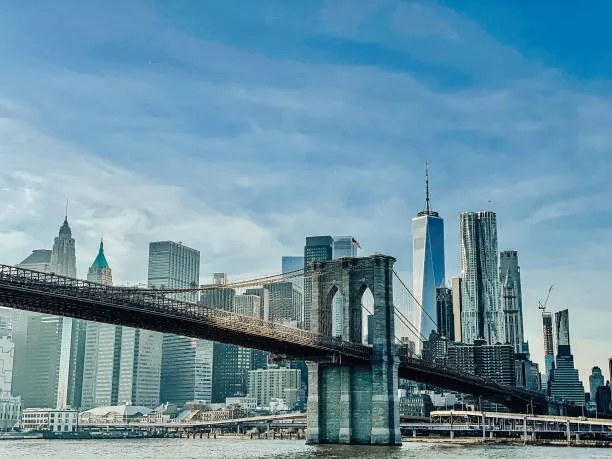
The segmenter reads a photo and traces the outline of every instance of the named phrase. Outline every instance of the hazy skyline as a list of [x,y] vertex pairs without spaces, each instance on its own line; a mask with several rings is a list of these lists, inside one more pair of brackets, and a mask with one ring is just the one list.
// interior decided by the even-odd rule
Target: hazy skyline
[[550,310],[569,308],[572,348],[584,382],[593,364],[604,368],[611,351],[607,252],[612,250],[611,134],[609,128],[612,111],[612,62],[606,49],[607,15],[569,4],[555,5],[554,21],[544,3],[503,6],[480,3],[453,9],[440,2],[340,1],[323,2],[243,1],[239,7],[223,2],[9,2],[0,18],[0,161],[0,263],[16,264],[37,248],[50,248],[63,218],[65,200],[70,199],[69,216],[77,247],[78,275],[84,278],[102,237],[116,283],[145,282],[149,241],[178,240],[201,251],[203,279],[218,270],[237,278],[280,271],[281,255],[301,255],[305,235],[352,234],[363,244],[365,254],[381,251],[398,257],[397,269],[410,281],[412,217],[423,208],[423,165],[430,160],[432,205],[446,221],[446,278],[459,274],[459,212],[469,210],[494,210],[498,215],[499,249],[518,249],[523,287],[525,335],[543,371],[541,319],[536,303],[553,283]]

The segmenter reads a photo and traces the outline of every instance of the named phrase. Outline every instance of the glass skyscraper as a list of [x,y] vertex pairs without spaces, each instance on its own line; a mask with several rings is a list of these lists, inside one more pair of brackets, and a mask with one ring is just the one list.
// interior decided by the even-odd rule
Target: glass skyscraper
[[[185,402],[196,401],[210,402],[212,387],[212,342],[171,334],[163,334],[161,368],[160,401],[174,403],[181,407]],[[199,285],[200,252],[183,244],[169,241],[150,242],[149,251],[149,269],[148,282],[150,286],[162,288],[193,288]],[[172,298],[193,303],[197,302],[197,291],[171,294]]]
[[444,287],[445,277],[444,229],[444,222],[437,212],[430,209],[429,183],[428,173],[426,169],[426,184],[425,209],[417,213],[416,217],[412,219],[413,273],[413,293],[418,303],[414,308],[414,322],[421,334],[426,338],[430,337],[431,331],[437,331],[436,316],[436,287]]
[[[352,236],[333,236],[333,259],[337,259],[345,257],[358,257],[361,246],[359,244]],[[342,336],[343,326],[343,302],[340,295],[337,293],[332,302],[332,315],[333,319],[332,324],[332,336],[337,337]]]
[[513,250],[509,250],[500,252],[500,281],[502,290],[503,302],[503,309],[505,324],[505,333],[507,342],[513,346],[515,353],[522,353],[524,346],[522,303],[522,293],[521,286],[520,271],[517,252]]
[[552,313],[543,311],[542,314],[543,336],[544,344],[544,353],[546,378],[544,382],[548,383],[550,379],[554,365],[554,356],[553,333],[553,328]]
[[309,275],[309,265],[312,261],[321,260],[331,260],[333,256],[334,239],[330,236],[314,236],[312,237],[306,237],[306,243],[304,249],[304,295],[303,318],[303,329],[310,330],[310,319],[312,303],[312,281]]
[[502,307],[498,269],[498,246],[496,213],[489,211],[480,212],[465,212],[460,215],[460,232],[462,279],[462,310],[461,314],[462,332],[462,340],[466,343],[471,344],[477,339],[483,339],[489,344],[506,343],[505,325]]
[[568,402],[572,402],[578,405],[583,405],[585,401],[584,387],[574,366],[573,354],[571,355],[569,321],[569,312],[567,309],[555,313],[555,327],[557,342],[557,354],[555,363],[549,383],[550,391],[550,396],[558,400],[564,400]]

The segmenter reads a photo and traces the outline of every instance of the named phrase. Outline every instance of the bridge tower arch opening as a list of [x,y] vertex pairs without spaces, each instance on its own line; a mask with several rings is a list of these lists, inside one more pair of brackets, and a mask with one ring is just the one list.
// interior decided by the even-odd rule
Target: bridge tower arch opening
[[339,303],[342,327],[337,337],[347,342],[361,344],[363,337],[364,311],[362,301],[370,295],[372,303],[369,329],[372,348],[372,358],[369,363],[340,361],[332,356],[328,362],[308,363],[309,381],[307,442],[312,444],[327,443],[370,444],[393,445],[402,444],[399,426],[398,381],[397,371],[399,363],[394,338],[394,311],[392,285],[394,257],[382,255],[360,258],[343,258],[335,260],[313,262],[312,270],[311,330],[325,338],[333,337],[334,303],[338,297],[342,299]]
[[364,284],[360,302],[361,304],[362,317],[361,324],[361,340],[362,344],[372,344],[370,341],[372,337],[373,330],[370,330],[374,323],[373,316],[373,310],[374,298],[371,289]]

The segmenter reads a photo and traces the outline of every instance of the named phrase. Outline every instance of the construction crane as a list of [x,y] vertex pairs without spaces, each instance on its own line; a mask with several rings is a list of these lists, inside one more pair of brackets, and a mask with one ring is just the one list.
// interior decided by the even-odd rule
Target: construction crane
[[538,308],[544,312],[545,312],[550,295],[553,288],[553,285],[550,285],[546,298],[544,302],[538,301]]

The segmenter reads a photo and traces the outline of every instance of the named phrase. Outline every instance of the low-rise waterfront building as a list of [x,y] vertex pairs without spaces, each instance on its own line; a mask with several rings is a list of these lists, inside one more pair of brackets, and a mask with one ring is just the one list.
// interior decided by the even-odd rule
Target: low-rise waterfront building
[[145,406],[123,405],[118,405],[116,406],[107,406],[97,407],[80,413],[79,420],[81,424],[120,424],[130,422],[138,422],[151,413],[152,410]]
[[18,424],[21,412],[21,398],[18,396],[13,396],[5,392],[0,394],[0,432],[10,430]]
[[22,430],[27,431],[74,432],[76,432],[78,425],[78,411],[70,409],[34,408],[28,408],[23,411],[20,424]]

